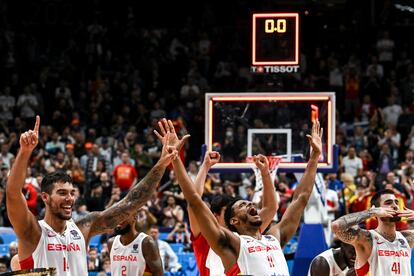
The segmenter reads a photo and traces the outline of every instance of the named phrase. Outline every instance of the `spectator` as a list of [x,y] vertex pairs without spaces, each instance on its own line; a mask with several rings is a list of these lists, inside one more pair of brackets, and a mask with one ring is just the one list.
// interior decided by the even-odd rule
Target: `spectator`
[[29,86],[25,86],[23,94],[20,95],[17,101],[17,106],[19,109],[21,118],[26,119],[24,120],[32,118],[36,115],[36,111],[38,106],[38,102],[36,97],[32,92],[30,87]]
[[190,237],[190,233],[188,229],[187,223],[177,222],[173,229],[168,235],[166,239],[166,241],[174,243],[182,243],[188,245],[191,243]]
[[3,273],[8,271],[6,262],[4,260],[0,260],[0,273]]
[[174,196],[171,195],[166,197],[166,205],[163,209],[163,218],[162,225],[166,227],[173,227],[175,226],[177,222],[183,222],[184,214],[182,207],[176,204],[176,201]]
[[157,219],[149,210],[147,206],[142,206],[138,211],[138,218],[136,226],[137,226],[137,230],[140,232],[149,233],[149,231],[152,226],[152,225],[156,224],[158,220]]
[[355,146],[350,146],[348,149],[348,155],[344,157],[342,161],[341,168],[343,172],[348,173],[354,177],[356,177],[362,175],[362,168],[363,168],[362,164],[362,160],[356,155],[356,151]]
[[384,122],[386,126],[390,126],[391,125],[395,126],[397,125],[399,116],[403,113],[402,107],[396,103],[396,96],[392,95],[388,97],[388,104],[387,106],[383,108],[382,112],[384,117]]
[[16,105],[16,101],[14,97],[10,94],[10,87],[6,86],[3,91],[2,93],[0,90],[0,121],[3,121],[7,123],[13,120],[13,112]]
[[92,246],[89,250],[88,255],[88,271],[100,271],[101,269],[101,262],[98,256],[97,248],[93,247]]
[[173,273],[178,271],[181,270],[182,266],[181,265],[178,261],[178,257],[177,256],[168,243],[159,239],[159,230],[158,226],[153,226],[151,227],[150,232],[150,236],[157,242],[158,248],[160,252],[161,259],[163,263],[164,271]]
[[54,131],[52,135],[51,141],[47,142],[45,146],[45,150],[50,154],[56,154],[59,150],[63,152],[65,152],[65,144],[59,141],[59,133],[56,131]]
[[9,150],[10,147],[9,146],[6,142],[2,142],[4,143],[1,143],[1,147],[0,158],[2,162],[2,163],[5,167],[10,168],[11,166],[11,160],[15,158],[14,154],[10,153]]
[[126,193],[129,189],[137,179],[138,175],[134,167],[130,162],[129,153],[125,152],[121,154],[121,159],[122,163],[116,166],[113,172],[114,182],[121,190],[121,193]]

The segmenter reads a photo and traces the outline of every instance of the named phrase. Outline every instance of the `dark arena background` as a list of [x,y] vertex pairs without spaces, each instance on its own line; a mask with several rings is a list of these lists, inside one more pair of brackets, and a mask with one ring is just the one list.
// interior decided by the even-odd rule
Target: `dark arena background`
[[[0,1],[0,273],[10,271],[10,260],[17,252],[17,239],[7,214],[5,190],[9,172],[19,149],[19,136],[34,125],[36,114],[41,118],[39,142],[31,157],[23,190],[30,211],[40,220],[44,215],[44,204],[41,199],[40,184],[44,174],[61,170],[71,175],[77,192],[72,214],[74,221],[91,212],[105,210],[123,198],[136,181],[141,180],[159,159],[162,146],[153,132],[161,118],[171,119],[179,136],[189,133],[191,137],[180,154],[190,177],[195,180],[206,150],[219,150],[225,164],[212,169],[206,180],[203,199],[208,205],[215,194],[237,195],[261,205],[260,190],[256,184],[254,171],[244,163],[249,154],[259,154],[284,156],[273,184],[279,196],[279,207],[274,222],[280,220],[289,205],[310,153],[305,134],[309,134],[315,115],[325,129],[323,154],[314,192],[296,234],[283,249],[291,275],[306,275],[313,258],[326,249],[339,247],[338,240],[329,228],[332,221],[346,214],[366,210],[373,193],[387,187],[394,190],[401,206],[414,207],[414,68],[413,60],[414,2],[406,0],[362,1],[347,0],[187,1],[66,1],[62,0]],[[153,225],[159,228],[159,247],[166,275],[199,275],[191,242],[187,205],[171,166],[163,177],[155,194],[138,212],[138,231],[150,234]],[[93,237],[88,248],[88,275],[110,275],[110,262],[107,241],[114,234],[105,234]],[[403,219],[398,225],[399,229],[414,229],[413,221]],[[221,94],[238,96],[221,102],[213,97]],[[360,227],[375,229],[377,221],[369,220]],[[123,166],[129,167],[126,176],[121,173]],[[256,22],[253,14],[263,14]]]

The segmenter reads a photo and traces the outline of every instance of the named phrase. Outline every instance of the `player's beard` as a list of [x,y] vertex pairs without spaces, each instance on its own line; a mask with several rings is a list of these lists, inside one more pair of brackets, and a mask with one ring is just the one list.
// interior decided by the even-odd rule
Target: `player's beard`
[[131,225],[129,224],[127,225],[123,228],[116,227],[114,231],[116,235],[123,235],[127,233],[131,230]]
[[56,203],[52,202],[52,200],[50,197],[49,199],[46,203],[46,205],[48,205],[50,212],[58,218],[62,220],[69,220],[71,219],[71,215],[66,215],[61,213],[60,210],[60,205],[59,207]]

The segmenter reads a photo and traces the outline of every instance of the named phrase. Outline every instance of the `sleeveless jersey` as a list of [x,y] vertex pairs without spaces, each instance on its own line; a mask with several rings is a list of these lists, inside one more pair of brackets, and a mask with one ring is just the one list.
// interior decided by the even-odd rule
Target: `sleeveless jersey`
[[30,257],[24,260],[20,261],[21,269],[42,268],[56,268],[57,275],[62,276],[88,276],[87,265],[87,257],[85,241],[82,233],[73,221],[69,219],[66,223],[66,230],[62,233],[57,233],[42,219],[39,223],[41,230],[41,236],[38,244],[35,250]]
[[[333,251],[333,249],[329,249],[321,253],[317,256],[315,258],[319,257],[323,257],[327,262],[329,266],[330,272],[329,276],[345,276],[349,269],[348,267],[347,267],[343,270],[339,267],[334,258]],[[310,267],[308,271],[308,276],[311,276],[311,272]]]
[[372,238],[372,250],[367,262],[361,266],[361,264],[355,264],[357,275],[383,276],[402,275],[411,275],[411,249],[405,237],[398,231],[396,231],[396,239],[392,242],[387,240],[374,230],[369,230]]
[[238,275],[268,275],[289,276],[289,272],[286,260],[279,242],[273,235],[263,235],[260,241],[250,236],[240,235],[240,250],[237,263],[225,274],[229,276]]
[[142,250],[142,242],[148,235],[144,233],[140,233],[132,242],[127,245],[123,245],[120,240],[120,235],[115,237],[112,245],[110,254],[111,264],[111,271],[112,275],[127,276],[136,276],[147,275],[148,271]]

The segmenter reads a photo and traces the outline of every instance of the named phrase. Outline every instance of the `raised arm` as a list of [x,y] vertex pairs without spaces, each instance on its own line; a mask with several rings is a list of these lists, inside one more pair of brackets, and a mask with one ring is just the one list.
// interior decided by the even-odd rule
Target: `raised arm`
[[262,224],[261,231],[265,230],[272,221],[276,213],[278,208],[278,204],[276,195],[276,191],[271,178],[269,170],[269,163],[267,159],[264,155],[259,154],[259,155],[253,157],[254,162],[260,171],[262,176],[263,186],[263,191],[262,208],[259,213],[260,216],[263,222]]
[[[209,169],[215,164],[219,162],[220,158],[220,154],[216,152],[212,151],[213,152],[206,152],[205,155],[203,163],[200,168],[195,181],[195,188],[197,193],[201,196],[202,196],[204,189],[205,182]],[[189,215],[190,229],[194,237],[197,237],[200,233],[200,227],[193,211],[190,205],[189,205],[187,209]]]
[[22,193],[22,189],[24,185],[28,163],[33,150],[37,146],[39,133],[40,117],[36,115],[36,121],[34,129],[27,131],[21,135],[19,143],[20,143],[20,148],[15,161],[11,169],[9,177],[6,185],[7,211],[8,216],[19,241],[19,255],[21,259],[27,258],[35,249],[40,238],[41,230],[36,218],[30,211],[28,208],[26,200]]
[[[230,231],[220,226],[217,220],[207,206],[202,200],[189,177],[181,160],[178,158],[173,161],[174,172],[175,172],[180,186],[188,203],[192,209],[199,223],[202,222],[203,226],[200,231],[206,239],[211,248],[221,257],[224,267],[227,269],[231,268],[232,266],[237,260],[240,244],[240,240]],[[175,131],[171,121],[168,122],[164,119],[160,129],[162,135],[169,132],[175,133]],[[176,141],[172,141],[172,143],[180,143],[177,139]]]
[[[76,223],[84,235],[87,243],[92,236],[110,231],[112,231],[116,226],[118,224],[136,213],[138,209],[144,205],[151,197],[156,190],[156,187],[163,175],[167,166],[171,163],[171,160],[177,157],[178,152],[175,148],[165,144],[162,149],[161,157],[156,164],[139,183],[134,186],[123,199],[109,208],[101,212],[93,212],[76,222]],[[168,134],[164,139],[168,141],[169,136]]]
[[353,213],[344,216],[339,218],[333,222],[331,226],[333,231],[338,238],[345,243],[352,244],[355,248],[357,255],[360,260],[367,260],[371,253],[372,247],[372,239],[369,231],[360,228],[358,225],[368,219],[372,217],[391,217],[395,216],[398,212],[390,208],[377,208],[373,207],[369,209],[361,212]]
[[290,239],[294,234],[299,226],[301,217],[311,195],[316,175],[318,161],[322,148],[321,138],[323,134],[323,129],[320,128],[319,121],[315,121],[312,127],[312,131],[311,135],[306,135],[311,146],[311,155],[303,176],[299,184],[294,193],[291,203],[285,212],[280,222],[270,228],[269,233],[274,235],[280,242],[283,247]]
[[144,274],[142,275],[163,276],[164,272],[162,263],[158,247],[155,241],[149,236],[148,236],[143,240],[142,245],[142,251],[144,254],[144,258],[147,265],[149,267],[150,273],[146,274],[148,272],[144,272]]

